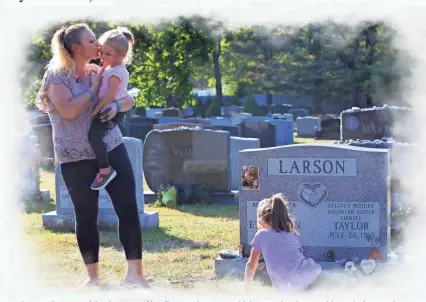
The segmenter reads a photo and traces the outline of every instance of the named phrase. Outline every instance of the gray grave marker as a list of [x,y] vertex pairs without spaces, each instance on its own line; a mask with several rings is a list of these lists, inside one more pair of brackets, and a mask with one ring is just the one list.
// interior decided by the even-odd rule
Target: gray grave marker
[[[135,177],[136,187],[136,194],[138,209],[142,227],[156,227],[159,223],[158,212],[144,212],[144,199],[143,186],[142,163],[142,141],[136,138],[124,137],[124,141],[132,166]],[[56,201],[56,211],[50,212],[43,215],[43,225],[47,227],[54,228],[62,221],[66,220],[70,221],[74,219],[74,212],[71,199],[68,191],[65,185],[58,165],[55,169]],[[99,191],[99,214],[98,221],[103,223],[112,225],[116,224],[118,219],[109,196],[105,189]]]
[[260,148],[260,142],[258,138],[253,138],[231,137],[231,145],[230,162],[231,166],[232,184],[232,190],[238,190],[241,177],[239,170],[238,159],[238,155],[239,151],[247,149],[253,149]]
[[226,131],[222,131],[202,129],[192,129],[181,127],[181,128],[162,130],[153,130],[147,136],[144,144],[143,155],[144,159],[143,170],[146,181],[151,190],[155,192],[170,185],[178,187],[200,183],[206,185],[214,192],[231,192],[231,170],[229,166],[230,144],[230,134]]
[[[304,144],[253,150],[246,150],[239,152],[240,171],[251,166],[258,176],[257,184],[250,186],[240,184],[239,198],[240,212],[240,243],[244,246],[243,255],[248,256],[250,249],[249,245],[256,231],[256,212],[259,201],[276,193],[284,193],[289,201],[290,211],[300,232],[301,243],[307,256],[319,261],[326,261],[328,252],[333,251],[336,260],[349,259],[356,256],[361,259],[366,258],[373,252],[380,251],[381,256],[385,261],[390,245],[390,183],[389,150],[363,148],[340,145]],[[373,240],[369,241],[371,235]]]

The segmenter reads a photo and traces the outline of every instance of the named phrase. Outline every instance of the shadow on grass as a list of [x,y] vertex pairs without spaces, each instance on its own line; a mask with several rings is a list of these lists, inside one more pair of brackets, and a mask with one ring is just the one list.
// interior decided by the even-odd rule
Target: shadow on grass
[[[185,239],[174,236],[166,233],[166,229],[160,228],[152,229],[142,229],[142,243],[144,252],[156,252],[169,251],[171,250],[188,248],[193,249],[208,248],[213,247],[206,242],[199,242]],[[102,231],[100,235],[100,245],[105,248],[113,248],[120,252],[124,250],[119,240],[117,231]]]
[[181,205],[177,207],[177,210],[184,213],[189,213],[193,215],[205,217],[220,218],[226,218],[234,220],[239,220],[239,205],[228,205],[206,204],[195,204],[193,205]]
[[[184,239],[173,235],[167,234],[166,229],[162,228],[142,229],[142,237],[143,251],[152,252],[156,252],[169,251],[175,249],[179,249],[188,248],[192,249],[207,248],[213,247],[206,242],[202,242]],[[98,224],[100,235],[100,246],[106,248],[112,248],[122,252],[123,248],[119,239],[117,227],[100,223]],[[75,233],[75,226],[73,221],[64,221],[63,224],[56,224],[55,228],[47,228],[50,232],[59,234],[64,233]]]
[[43,214],[48,212],[53,211],[56,209],[55,203],[53,199],[48,200],[50,201],[46,201],[40,200],[41,201],[35,200],[31,200],[23,201],[22,203],[24,211],[27,214],[36,213]]

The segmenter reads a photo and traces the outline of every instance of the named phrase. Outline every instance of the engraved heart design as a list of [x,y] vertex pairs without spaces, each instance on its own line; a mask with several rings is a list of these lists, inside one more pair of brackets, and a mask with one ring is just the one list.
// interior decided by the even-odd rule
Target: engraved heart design
[[324,201],[327,195],[327,187],[323,184],[318,183],[314,184],[309,184],[305,183],[298,186],[297,193],[298,198],[308,206],[312,208],[314,208],[318,206],[322,201]]
[[361,269],[365,272],[364,273],[368,275],[369,274],[373,271],[376,265],[376,264],[375,260],[371,259],[367,260],[368,259],[363,259],[360,264]]
[[345,264],[345,271],[355,271],[356,269],[354,262],[350,261],[347,261]]

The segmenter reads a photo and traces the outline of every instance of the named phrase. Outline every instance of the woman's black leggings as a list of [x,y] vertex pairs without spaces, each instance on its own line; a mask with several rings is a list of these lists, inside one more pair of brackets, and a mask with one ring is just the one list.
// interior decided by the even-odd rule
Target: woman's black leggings
[[[99,191],[92,190],[90,187],[98,171],[97,160],[83,160],[81,161],[61,164],[61,170],[65,184],[67,187],[73,204],[76,220],[75,227],[78,245],[84,261],[86,265],[89,264],[97,263],[99,259],[99,233],[97,224]],[[114,168],[118,175],[107,185],[106,189],[111,198],[113,206],[118,217],[119,223],[119,238],[123,246],[127,260],[131,260],[142,259],[142,237],[137,206],[135,180],[131,164],[124,144],[121,144],[108,153],[111,166]]]

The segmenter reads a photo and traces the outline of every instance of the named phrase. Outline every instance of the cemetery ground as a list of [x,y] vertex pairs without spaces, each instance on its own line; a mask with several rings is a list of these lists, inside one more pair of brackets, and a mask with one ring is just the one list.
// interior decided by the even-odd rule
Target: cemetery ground
[[[214,267],[214,261],[221,249],[238,250],[239,238],[239,213],[238,205],[211,205],[207,204],[178,206],[176,209],[154,208],[152,204],[145,204],[145,211],[158,211],[160,219],[160,228],[143,230],[143,255],[145,276],[153,286],[181,289],[192,289],[199,288],[207,284],[208,288],[220,291],[240,291],[241,287],[230,287],[225,279],[218,280],[215,276]],[[69,231],[53,231],[42,228],[42,214],[55,209],[55,194],[54,171],[41,170],[41,188],[51,190],[51,202],[27,202],[25,209],[24,230],[30,242],[34,248],[32,252],[38,271],[39,280],[49,286],[61,288],[68,288],[78,284],[84,280],[86,276],[84,266],[78,250],[75,234]],[[125,272],[125,260],[123,251],[116,231],[101,230],[100,239],[100,271],[104,281],[108,284],[118,284]],[[321,141],[313,139],[302,139],[295,137],[295,143],[323,143],[332,141]],[[144,181],[144,192],[150,190]],[[273,290],[269,286],[267,290]]]

